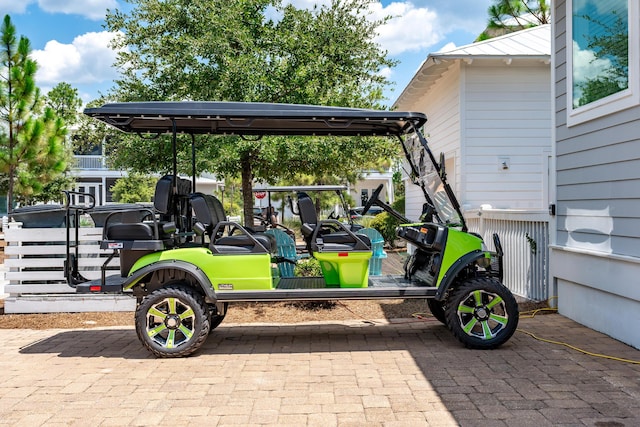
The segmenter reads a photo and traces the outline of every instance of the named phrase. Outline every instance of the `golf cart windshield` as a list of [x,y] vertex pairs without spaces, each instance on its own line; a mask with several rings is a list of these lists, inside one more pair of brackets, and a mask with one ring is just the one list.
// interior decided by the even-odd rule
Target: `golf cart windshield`
[[464,219],[459,209],[459,205],[446,181],[446,177],[443,170],[443,165],[439,165],[428,147],[426,141],[418,134],[412,134],[403,141],[403,147],[411,169],[411,178],[413,182],[421,187],[428,197],[428,202],[432,204],[440,221],[450,226],[459,226],[464,228]]

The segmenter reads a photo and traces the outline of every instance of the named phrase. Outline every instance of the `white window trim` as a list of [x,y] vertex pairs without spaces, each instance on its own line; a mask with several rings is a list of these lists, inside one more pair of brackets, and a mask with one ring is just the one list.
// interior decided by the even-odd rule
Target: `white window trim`
[[578,108],[573,108],[573,0],[567,0],[566,5],[567,16],[566,46],[567,86],[566,90],[567,108],[567,126],[570,127],[608,115],[640,104],[640,18],[638,0],[628,0],[629,44],[629,88]]

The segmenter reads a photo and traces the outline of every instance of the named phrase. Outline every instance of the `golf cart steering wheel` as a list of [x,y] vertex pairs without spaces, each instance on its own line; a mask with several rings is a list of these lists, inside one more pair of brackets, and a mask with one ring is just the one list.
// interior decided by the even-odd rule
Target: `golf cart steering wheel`
[[378,200],[379,195],[382,190],[384,186],[383,184],[380,184],[374,191],[369,199],[363,208],[362,213],[363,216],[367,213],[369,209],[373,206],[374,202]]

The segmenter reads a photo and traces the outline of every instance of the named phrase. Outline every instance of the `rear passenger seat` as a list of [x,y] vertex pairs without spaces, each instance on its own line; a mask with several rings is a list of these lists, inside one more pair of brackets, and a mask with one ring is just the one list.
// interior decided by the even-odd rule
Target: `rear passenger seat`
[[[212,252],[226,254],[261,253],[267,253],[276,254],[276,249],[275,238],[267,234],[259,233],[253,233],[236,223],[228,221],[221,202],[215,196],[201,193],[194,193],[190,195],[191,205],[195,214],[196,221],[202,225],[204,233],[209,239],[209,247]],[[223,235],[227,230],[227,236]],[[236,234],[228,235],[235,232]]]

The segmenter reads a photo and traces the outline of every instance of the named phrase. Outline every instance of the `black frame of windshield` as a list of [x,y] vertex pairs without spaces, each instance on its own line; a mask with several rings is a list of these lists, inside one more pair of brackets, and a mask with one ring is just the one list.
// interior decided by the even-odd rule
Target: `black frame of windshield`
[[[464,216],[461,211],[461,207],[453,191],[446,178],[446,174],[439,163],[436,160],[428,145],[428,142],[420,131],[414,127],[414,132],[418,138],[423,149],[424,149],[438,174],[443,184],[444,191],[451,202],[459,217],[461,224],[461,228],[463,232],[467,232],[468,230]],[[418,176],[419,173],[413,163],[402,138],[400,137],[402,146],[405,156],[411,167],[413,175]],[[435,206],[431,198],[423,185],[417,185],[420,187],[427,202],[433,206]],[[440,222],[444,223],[438,214],[436,209],[434,213]]]

